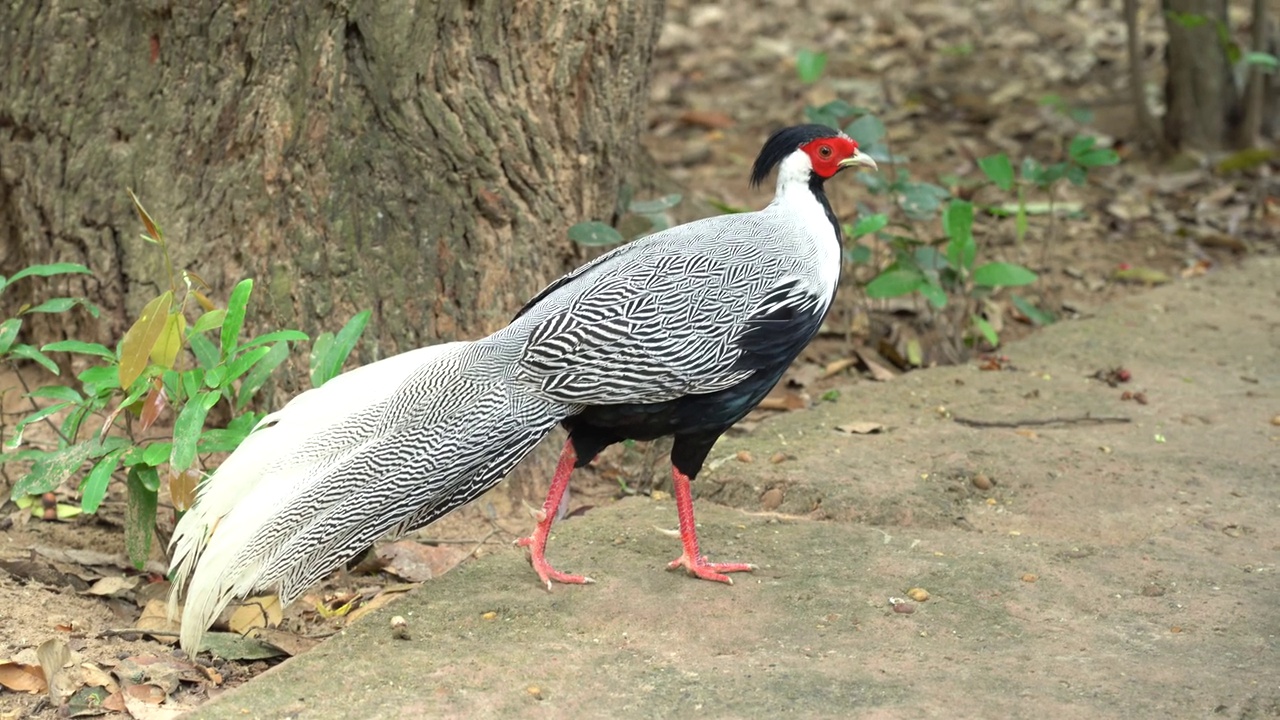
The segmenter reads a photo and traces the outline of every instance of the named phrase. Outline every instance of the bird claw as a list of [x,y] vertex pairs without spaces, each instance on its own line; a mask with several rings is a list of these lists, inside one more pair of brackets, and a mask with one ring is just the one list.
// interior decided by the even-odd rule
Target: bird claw
[[535,537],[523,537],[516,540],[514,544],[521,547],[531,547],[531,552],[529,558],[530,563],[537,573],[548,591],[552,591],[553,581],[565,584],[595,584],[595,580],[589,577],[581,575],[571,575],[554,569],[545,559],[543,543],[539,543]]
[[742,572],[750,572],[758,569],[756,565],[744,563],[709,563],[704,556],[699,556],[694,560],[690,560],[690,556],[686,553],[679,558],[668,564],[668,569],[684,568],[689,575],[697,578],[725,583],[733,586],[733,580],[723,573]]

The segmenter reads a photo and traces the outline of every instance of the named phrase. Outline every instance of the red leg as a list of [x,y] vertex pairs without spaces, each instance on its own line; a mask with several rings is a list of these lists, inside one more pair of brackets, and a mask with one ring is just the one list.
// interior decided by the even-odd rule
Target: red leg
[[516,541],[516,545],[530,548],[530,562],[547,588],[551,590],[553,580],[560,583],[582,584],[595,582],[588,577],[563,573],[552,568],[545,558],[545,550],[550,531],[565,492],[577,458],[571,442],[566,442],[542,509],[536,514],[537,524],[532,536],[521,538]]
[[683,552],[680,558],[668,564],[668,569],[683,567],[691,575],[699,578],[733,584],[732,579],[722,573],[750,571],[757,569],[754,565],[742,563],[710,563],[700,553],[692,503],[690,479],[673,466],[673,483],[679,521]]

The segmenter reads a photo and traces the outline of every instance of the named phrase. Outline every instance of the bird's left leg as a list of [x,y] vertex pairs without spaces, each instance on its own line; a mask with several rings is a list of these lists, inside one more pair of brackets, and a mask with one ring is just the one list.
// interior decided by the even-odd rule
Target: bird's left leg
[[568,486],[569,479],[578,458],[571,441],[567,441],[565,445],[543,506],[536,514],[537,526],[531,536],[521,538],[516,541],[517,546],[530,547],[530,562],[549,591],[552,587],[552,581],[573,584],[594,583],[592,579],[584,576],[567,574],[554,569],[545,558],[545,551],[550,531],[560,505]]
[[690,479],[677,468],[673,466],[673,485],[679,519],[680,531],[684,552],[678,559],[669,563],[668,568],[673,569],[682,567],[691,575],[699,578],[733,584],[732,579],[723,573],[751,571],[757,569],[755,565],[743,563],[710,563],[700,552],[693,510]]

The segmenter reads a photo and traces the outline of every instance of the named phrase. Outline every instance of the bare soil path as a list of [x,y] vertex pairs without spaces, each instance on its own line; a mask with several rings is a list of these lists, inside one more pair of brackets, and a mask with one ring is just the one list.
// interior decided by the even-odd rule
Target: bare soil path
[[[1280,376],[1280,261],[1260,259],[1202,280],[1135,296],[1082,321],[1056,325],[1007,350],[1014,369],[984,373],[972,365],[919,372],[883,384],[859,383],[814,411],[789,413],[716,447],[717,468],[699,483],[698,515],[709,556],[758,562],[761,570],[728,588],[660,570],[677,543],[659,530],[676,524],[671,501],[633,497],[559,524],[550,553],[561,567],[594,575],[598,585],[541,591],[519,551],[494,552],[378,610],[320,646],[211,701],[194,718],[616,717],[772,717],[788,711],[802,717],[1095,718],[1262,718],[1280,714],[1280,610],[1275,602],[1280,545]],[[1132,381],[1115,388],[1089,376],[1122,364]],[[857,422],[882,423],[886,430],[865,436],[836,429]],[[407,640],[393,635],[394,615],[407,620]],[[1120,399],[1124,391],[1145,393],[1146,405]],[[923,603],[907,598],[914,587],[930,593]],[[962,420],[1011,425],[975,428]]]

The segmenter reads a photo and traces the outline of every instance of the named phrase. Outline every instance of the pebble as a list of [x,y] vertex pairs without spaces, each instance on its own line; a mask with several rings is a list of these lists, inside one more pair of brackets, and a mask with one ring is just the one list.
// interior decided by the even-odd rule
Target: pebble
[[1148,597],[1159,597],[1164,595],[1166,591],[1164,587],[1154,584],[1148,584],[1142,588],[1141,595]]
[[1028,583],[1035,583],[1038,579],[1038,575],[1031,573],[1026,573],[1021,576],[1021,581]]
[[772,511],[780,507],[784,500],[785,496],[782,490],[775,487],[768,490],[763,493],[760,500],[762,508],[767,511]]
[[978,473],[971,479],[971,483],[978,489],[983,490],[989,490],[994,486],[994,482],[989,477],[982,473]]
[[898,602],[893,604],[892,608],[893,612],[900,614],[911,614],[915,612],[915,605],[907,602]]
[[489,611],[482,614],[481,617],[483,620],[490,621],[495,620],[498,614],[494,611]]
[[749,451],[743,450],[736,453],[736,461],[743,463],[752,463],[753,459],[752,455]]
[[544,700],[544,695],[542,689],[536,685],[531,685],[526,688],[527,695],[528,694],[535,699],[540,700]]
[[410,639],[408,631],[407,620],[402,616],[397,615],[391,618],[390,623],[392,631],[392,635],[395,639],[404,640]]
[[929,592],[922,588],[917,587],[910,589],[906,595],[916,602],[926,602],[930,597]]

